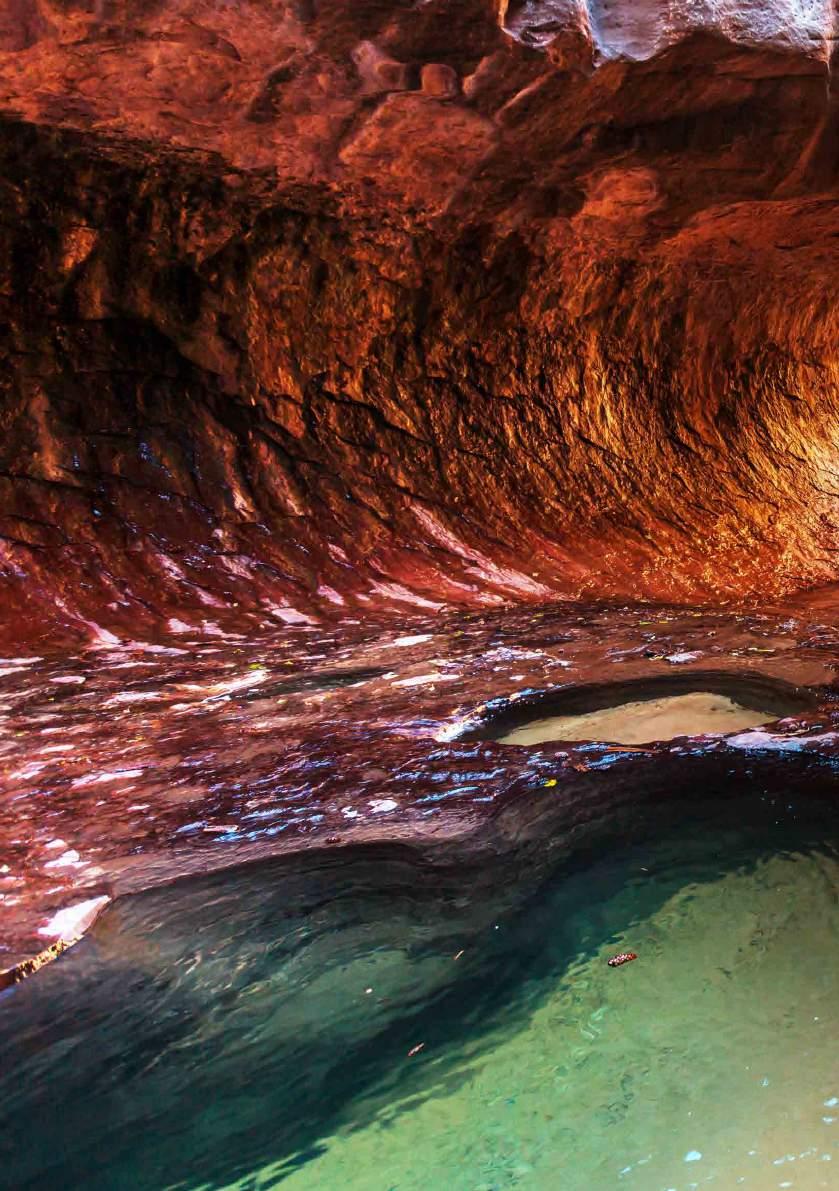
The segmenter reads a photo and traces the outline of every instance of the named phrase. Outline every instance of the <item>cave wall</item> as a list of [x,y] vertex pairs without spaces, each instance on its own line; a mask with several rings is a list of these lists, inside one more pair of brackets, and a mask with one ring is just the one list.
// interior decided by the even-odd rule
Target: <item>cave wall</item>
[[7,3],[0,17],[0,426],[0,535],[3,604],[20,633],[58,619],[102,633],[231,616],[279,623],[351,608],[439,606],[578,595],[698,599],[774,594],[837,578],[838,380],[835,360],[839,225],[831,5],[678,6],[661,4],[315,3],[104,0]]

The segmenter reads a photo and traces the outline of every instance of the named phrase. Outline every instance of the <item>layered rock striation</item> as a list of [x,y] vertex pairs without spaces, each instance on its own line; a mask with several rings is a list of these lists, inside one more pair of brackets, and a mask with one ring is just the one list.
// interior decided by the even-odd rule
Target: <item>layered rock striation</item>
[[59,623],[99,635],[234,617],[260,625],[382,605],[401,609],[570,596],[726,599],[791,591],[839,577],[839,375],[836,364],[839,216],[834,10],[827,0],[737,3],[432,0],[423,3],[250,0],[6,0],[0,15],[0,420],[0,538],[4,619],[23,635]]

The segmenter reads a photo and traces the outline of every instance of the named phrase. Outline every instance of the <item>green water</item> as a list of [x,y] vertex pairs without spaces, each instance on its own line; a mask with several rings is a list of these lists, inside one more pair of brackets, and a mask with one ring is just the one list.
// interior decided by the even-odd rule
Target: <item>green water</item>
[[[836,1188],[839,1184],[839,865],[834,855],[795,852],[763,858],[754,867],[700,880],[717,860],[713,837],[694,843],[675,869],[665,847],[639,857],[631,882],[597,904],[590,900],[597,873],[578,878],[579,905],[558,929],[585,953],[547,987],[530,990],[530,1020],[447,1054],[429,1046],[413,1061],[423,1066],[423,1100],[396,1099],[368,1126],[354,1129],[352,1121],[328,1138],[325,1152],[288,1178],[288,1190],[411,1191],[443,1186],[453,1191],[492,1191],[508,1187],[578,1191],[623,1187],[646,1191],[703,1187]],[[605,964],[611,953],[632,949],[639,960],[616,971]],[[687,883],[672,893],[666,888],[681,871]],[[573,889],[563,890],[563,909],[577,900]],[[649,912],[656,890],[665,894],[662,904]],[[665,872],[642,872],[666,859]],[[272,1186],[270,1169],[255,1184]],[[620,930],[630,905],[632,924]]]
[[[511,1186],[539,1191],[685,1191],[700,1188],[836,1188],[839,1184],[839,868],[829,806],[819,821],[757,800],[736,805],[723,801],[701,823],[669,815],[651,843],[615,838],[598,856],[540,878],[522,895],[508,871],[421,872],[400,854],[368,852],[307,867],[260,866],[132,901],[105,918],[95,937],[0,1003],[0,1185],[18,1188],[283,1188],[287,1191],[500,1191]],[[612,970],[605,960],[624,949],[637,952],[638,961]],[[523,887],[533,876],[529,863],[519,874]]]

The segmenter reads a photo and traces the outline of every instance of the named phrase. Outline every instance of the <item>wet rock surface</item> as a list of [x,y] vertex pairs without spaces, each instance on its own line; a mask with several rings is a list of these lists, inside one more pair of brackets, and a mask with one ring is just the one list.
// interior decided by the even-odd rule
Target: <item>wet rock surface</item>
[[[300,847],[375,838],[503,850],[529,830],[565,834],[620,803],[732,771],[776,788],[833,780],[835,589],[803,598],[794,593],[837,580],[836,304],[839,257],[833,7],[826,3],[448,3],[168,0],[13,0],[0,11],[0,694],[3,815],[0,824],[0,967],[11,973],[72,941],[113,897],[188,874]],[[819,689],[819,712],[728,741],[673,742],[640,752],[597,746],[516,750],[453,738],[480,704],[562,682],[600,682],[690,666],[755,670]]]
[[[758,610],[740,612],[663,606],[568,605],[418,617],[395,625],[390,617],[337,626],[305,625],[262,636],[183,636],[75,653],[5,658],[0,669],[4,814],[0,831],[0,966],[10,974],[64,937],[78,937],[77,916],[97,912],[110,899],[182,877],[288,852],[367,841],[401,842],[432,858],[453,852],[470,861],[506,855],[532,838],[564,848],[629,807],[675,796],[699,799],[709,784],[796,798],[802,790],[832,798],[839,745],[839,711],[834,690],[838,630],[832,590]],[[581,743],[520,748],[460,738],[486,712],[555,686],[635,680],[710,669],[741,676],[761,690],[761,675],[813,689],[814,708],[761,729],[722,738],[681,738],[640,749]]]
[[550,4],[246,3],[39,0],[6,6],[0,24],[0,350],[3,356],[0,503],[4,629],[16,638],[142,636],[170,618],[191,624],[229,614],[246,633],[344,609],[479,606],[556,597],[689,599],[772,595],[836,579],[836,116],[832,56],[835,17],[830,4]]

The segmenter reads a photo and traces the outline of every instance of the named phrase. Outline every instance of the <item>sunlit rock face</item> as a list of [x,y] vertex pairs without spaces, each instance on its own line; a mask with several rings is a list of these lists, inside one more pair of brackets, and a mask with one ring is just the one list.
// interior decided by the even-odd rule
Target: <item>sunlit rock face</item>
[[830,55],[836,29],[830,0],[718,3],[430,0],[426,3],[184,0],[7,0],[0,13],[2,418],[0,492],[3,604],[18,636],[60,623],[98,634],[203,617],[262,625],[367,608],[483,604],[566,595],[702,598],[788,591],[837,578],[836,482],[839,471],[837,125]]

